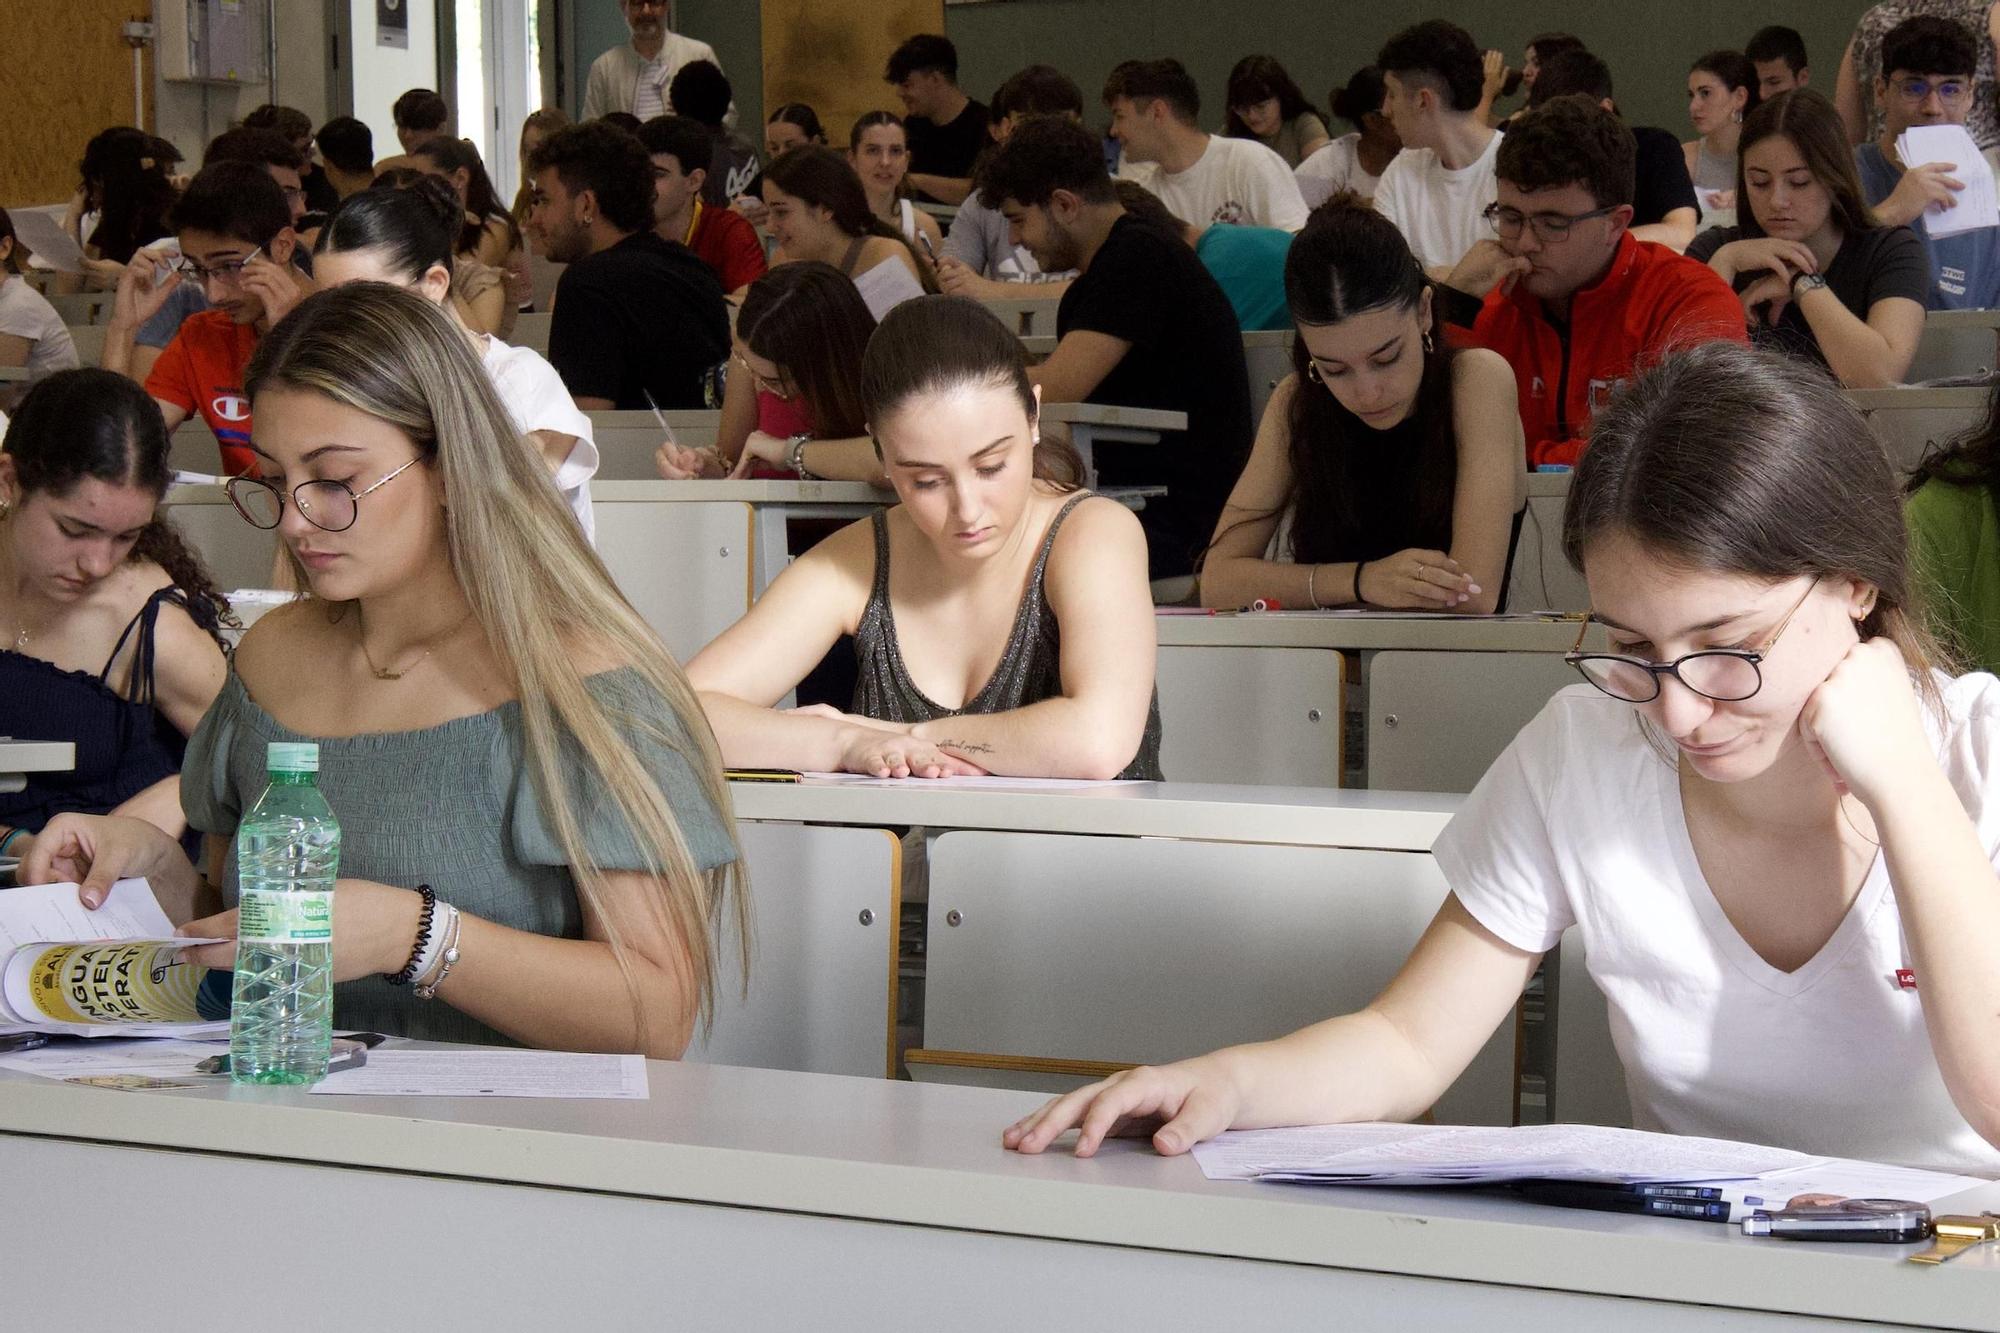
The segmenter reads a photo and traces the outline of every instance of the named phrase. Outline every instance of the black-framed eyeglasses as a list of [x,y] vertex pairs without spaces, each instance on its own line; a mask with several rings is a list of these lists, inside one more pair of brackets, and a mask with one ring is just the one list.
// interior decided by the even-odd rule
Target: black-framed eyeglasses
[[259,246],[240,259],[223,261],[206,266],[183,257],[174,266],[177,271],[196,284],[205,285],[210,279],[225,279],[238,282],[246,266],[263,254],[263,247]]
[[1755,696],[1761,688],[1761,665],[1819,582],[1816,578],[1759,649],[1708,649],[1682,655],[1671,662],[1660,663],[1616,654],[1587,653],[1580,650],[1591,621],[1587,616],[1574,647],[1564,658],[1591,684],[1609,696],[1634,704],[1651,702],[1661,694],[1663,676],[1672,675],[1691,691],[1717,702],[1739,702]]
[[[326,532],[340,532],[352,527],[358,517],[358,500],[382,487],[421,460],[415,457],[357,493],[344,483],[328,479],[305,481],[290,489],[289,498],[306,520]],[[238,476],[226,483],[226,492],[237,513],[255,527],[265,530],[275,529],[281,521],[288,492],[276,484],[261,478]]]
[[1905,102],[1914,105],[1919,105],[1935,92],[1942,103],[1948,106],[1955,105],[1964,100],[1972,93],[1971,84],[1963,80],[1951,79],[1932,81],[1920,78],[1909,78],[1891,84]]
[[1613,205],[1574,215],[1549,212],[1529,214],[1495,203],[1485,209],[1482,215],[1494,233],[1502,239],[1511,240],[1520,237],[1524,226],[1531,227],[1537,240],[1545,244],[1559,243],[1567,238],[1572,228],[1578,223],[1611,214],[1622,205]]

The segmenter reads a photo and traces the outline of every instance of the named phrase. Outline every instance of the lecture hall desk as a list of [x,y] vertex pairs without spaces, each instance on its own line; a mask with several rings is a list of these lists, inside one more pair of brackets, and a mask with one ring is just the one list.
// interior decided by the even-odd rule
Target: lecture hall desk
[[[654,1062],[643,1102],[320,1097],[295,1089],[103,1090],[0,1071],[0,1163],[11,1205],[0,1212],[10,1305],[24,1320],[87,1304],[93,1325],[203,1331],[274,1314],[300,1329],[421,1325],[436,1330],[699,1329],[1340,1328],[1358,1333],[1428,1327],[1559,1330],[2000,1329],[2000,1247],[1986,1246],[1935,1269],[1903,1263],[1910,1247],[1776,1243],[1710,1224],[1557,1209],[1486,1196],[1208,1182],[1189,1158],[1161,1159],[1139,1142],[1114,1142],[1095,1160],[1006,1154],[998,1131],[1041,1100],[1033,1093]],[[2000,1208],[2000,1187],[1983,1187],[1940,1206],[1956,1212]]]

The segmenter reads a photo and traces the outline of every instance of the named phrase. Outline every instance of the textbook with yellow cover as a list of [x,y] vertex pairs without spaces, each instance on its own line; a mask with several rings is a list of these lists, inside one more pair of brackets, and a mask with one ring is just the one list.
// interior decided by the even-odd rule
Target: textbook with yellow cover
[[173,929],[144,880],[127,880],[114,885],[100,909],[84,908],[75,884],[33,886],[0,892],[0,1035],[30,1031],[84,1035],[196,1036],[226,1031],[229,1000],[227,977],[185,959],[185,948],[205,941],[173,938]]

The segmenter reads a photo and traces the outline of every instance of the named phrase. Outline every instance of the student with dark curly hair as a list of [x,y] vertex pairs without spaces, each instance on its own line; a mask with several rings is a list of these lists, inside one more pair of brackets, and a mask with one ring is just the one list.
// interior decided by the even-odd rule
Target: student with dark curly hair
[[569,265],[559,282],[547,355],[582,410],[699,409],[705,405],[704,375],[728,355],[728,323],[723,291],[715,273],[689,249],[662,239],[653,232],[655,189],[650,155],[638,138],[598,121],[559,129],[537,146],[529,160],[532,190],[528,230],[549,260]]
[[36,830],[66,811],[135,815],[179,839],[186,831],[177,780],[186,741],[224,683],[227,664],[215,630],[228,605],[158,507],[170,480],[168,433],[159,409],[138,384],[111,371],[85,369],[58,372],[32,388],[11,420],[0,455],[0,736],[75,743],[76,765],[66,772],[31,775],[24,790],[0,796],[0,851],[25,857]]

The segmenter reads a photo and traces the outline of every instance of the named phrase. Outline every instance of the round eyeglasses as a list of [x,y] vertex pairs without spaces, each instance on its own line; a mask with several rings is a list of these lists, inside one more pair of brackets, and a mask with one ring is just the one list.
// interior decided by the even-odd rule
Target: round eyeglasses
[[1658,698],[1662,689],[1661,677],[1670,675],[1694,693],[1718,702],[1737,702],[1751,698],[1761,690],[1761,665],[1818,583],[1816,578],[1759,649],[1707,649],[1685,654],[1669,662],[1652,662],[1625,655],[1580,652],[1588,618],[1578,636],[1577,647],[1565,655],[1565,661],[1601,692],[1629,703],[1648,703]]
[[262,530],[275,529],[280,523],[288,494],[301,516],[323,531],[338,532],[352,528],[358,517],[358,500],[382,487],[421,460],[415,457],[357,493],[343,482],[328,479],[302,482],[288,491],[265,479],[240,476],[230,479],[225,488],[232,505],[247,522]]

